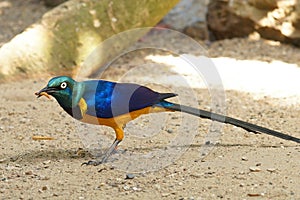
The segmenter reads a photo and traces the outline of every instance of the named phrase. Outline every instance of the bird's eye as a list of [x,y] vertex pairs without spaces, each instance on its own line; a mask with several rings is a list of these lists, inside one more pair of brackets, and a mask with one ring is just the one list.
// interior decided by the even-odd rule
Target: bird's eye
[[60,85],[60,86],[61,89],[65,89],[67,87],[67,83],[66,82],[62,82]]

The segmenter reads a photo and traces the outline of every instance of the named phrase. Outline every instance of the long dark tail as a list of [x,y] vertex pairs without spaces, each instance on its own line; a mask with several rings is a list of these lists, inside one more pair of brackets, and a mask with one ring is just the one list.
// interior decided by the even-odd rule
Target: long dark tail
[[233,125],[244,129],[248,131],[264,133],[270,135],[287,140],[289,140],[293,141],[297,143],[300,143],[300,139],[280,132],[276,131],[263,127],[243,121],[233,118],[219,114],[204,110],[191,107],[173,103],[168,103],[170,102],[163,101],[157,106],[161,106],[168,109],[175,111],[183,112],[197,116],[203,118],[210,119],[216,121]]

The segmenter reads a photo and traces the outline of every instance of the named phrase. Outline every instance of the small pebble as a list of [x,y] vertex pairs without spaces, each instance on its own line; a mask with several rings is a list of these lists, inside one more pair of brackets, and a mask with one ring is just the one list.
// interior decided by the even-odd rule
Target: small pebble
[[173,132],[173,130],[169,129],[167,129],[167,133],[172,134]]
[[126,191],[128,191],[130,188],[130,186],[126,185],[122,188]]
[[247,195],[250,197],[255,197],[264,196],[264,193],[248,193]]
[[262,170],[258,167],[249,167],[249,170],[252,172],[260,172]]
[[141,188],[138,188],[134,186],[133,188],[132,186],[133,191],[141,191]]
[[103,183],[105,182],[101,182],[99,185],[99,187],[101,187],[107,184]]
[[128,173],[127,175],[126,173],[126,178],[124,179],[131,179],[135,178],[135,175],[133,174]]
[[275,172],[277,170],[274,168],[268,168],[267,171],[270,172]]
[[43,186],[42,189],[44,191],[48,189],[48,187],[47,186]]
[[46,165],[52,162],[50,161],[52,160],[47,160],[42,162],[44,163],[42,164]]
[[34,173],[32,171],[29,171],[25,172],[25,175],[32,175]]
[[248,158],[243,156],[241,159],[244,161],[248,161]]

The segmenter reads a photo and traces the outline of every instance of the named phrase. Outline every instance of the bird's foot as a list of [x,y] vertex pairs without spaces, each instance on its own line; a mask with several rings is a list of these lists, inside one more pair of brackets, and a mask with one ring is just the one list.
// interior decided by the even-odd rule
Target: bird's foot
[[100,160],[91,160],[87,162],[82,163],[82,165],[90,165],[97,166],[101,164],[105,163],[110,156],[116,149],[117,145],[121,142],[121,140],[117,140],[117,138],[114,142],[106,152],[104,155],[104,157]]
[[86,165],[90,165],[97,166],[104,163],[103,160],[89,160],[89,161],[82,163],[81,166]]
[[84,165],[89,165],[96,166],[106,163],[109,158],[111,162],[112,160],[112,162],[116,160],[118,158],[114,158],[110,157],[110,155],[119,154],[123,154],[127,151],[126,150],[118,149],[114,149],[112,153],[108,155],[107,153],[102,159],[96,160],[90,160],[86,162],[82,163],[82,167]]
[[96,160],[92,160],[82,163],[82,165],[90,165],[97,166],[106,162],[109,156],[109,154],[106,154],[102,159]]

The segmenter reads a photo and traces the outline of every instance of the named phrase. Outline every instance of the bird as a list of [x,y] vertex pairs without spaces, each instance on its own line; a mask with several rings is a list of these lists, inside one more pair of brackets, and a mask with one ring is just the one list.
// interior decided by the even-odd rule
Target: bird
[[300,143],[300,139],[290,135],[273,130],[231,117],[192,107],[171,102],[167,99],[178,96],[174,93],[160,93],[141,85],[133,83],[122,83],[99,79],[100,80],[89,80],[78,82],[67,76],[59,76],[51,78],[46,87],[35,93],[38,98],[42,96],[50,97],[51,96],[55,98],[60,106],[72,117],[82,122],[91,124],[108,126],[115,130],[116,137],[112,144],[106,151],[101,159],[91,160],[82,164],[85,165],[99,165],[105,163],[109,157],[115,150],[124,137],[124,129],[126,124],[140,116],[151,113],[168,112],[184,112],[198,117],[233,125],[255,133],[263,133],[283,139]]

